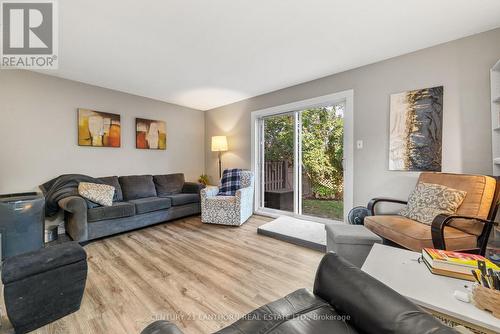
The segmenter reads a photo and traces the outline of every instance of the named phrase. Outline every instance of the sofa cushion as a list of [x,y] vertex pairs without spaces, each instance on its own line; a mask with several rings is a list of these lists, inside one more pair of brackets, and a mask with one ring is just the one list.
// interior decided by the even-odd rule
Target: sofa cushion
[[123,198],[128,201],[140,198],[153,197],[157,196],[155,187],[152,175],[134,175],[130,176],[123,176],[119,177],[119,180],[123,194]]
[[398,213],[401,215],[428,225],[431,225],[434,218],[440,214],[454,214],[463,201],[466,195],[465,191],[458,190],[442,185],[419,182],[409,197],[407,205]]
[[166,196],[165,197],[170,199],[172,204],[172,206],[179,206],[192,203],[196,203],[200,202],[200,195],[193,193],[179,193],[181,194],[177,194]]
[[[419,182],[431,183],[444,185],[456,189],[465,191],[468,193],[456,213],[457,215],[476,216],[483,219],[487,218],[495,192],[496,180],[489,176],[443,173],[435,173],[428,172],[420,174]],[[477,235],[481,234],[483,228],[483,224],[477,221],[456,219],[451,222],[450,225],[463,231]]]
[[93,222],[103,220],[119,218],[127,217],[135,215],[135,208],[134,204],[129,203],[125,202],[114,202],[112,206],[103,207],[105,206],[93,208],[87,210],[87,222]]
[[115,202],[123,201],[123,195],[121,187],[117,176],[111,176],[107,177],[101,177],[97,179],[103,182],[103,183],[114,187],[115,188],[115,192],[113,200]]
[[166,209],[171,208],[171,201],[169,198],[150,197],[146,198],[142,198],[128,201],[135,205],[136,213],[139,214]]
[[180,173],[175,173],[177,174],[155,175],[153,176],[153,180],[155,185],[158,196],[164,196],[179,193],[181,192],[184,184],[185,183],[184,174]]
[[[434,248],[432,240],[431,227],[406,217],[395,215],[378,215],[374,216],[367,216],[364,221],[364,225],[369,229],[378,235],[414,251],[420,252],[424,248]],[[471,249],[477,247],[477,237],[452,227],[446,226],[444,231],[446,247],[449,250]]]
[[300,289],[282,298],[261,307],[253,311],[246,316],[229,326],[217,332],[219,334],[223,334],[278,333],[296,334],[303,333],[347,333],[354,334],[358,332],[351,326],[325,301],[305,289]]

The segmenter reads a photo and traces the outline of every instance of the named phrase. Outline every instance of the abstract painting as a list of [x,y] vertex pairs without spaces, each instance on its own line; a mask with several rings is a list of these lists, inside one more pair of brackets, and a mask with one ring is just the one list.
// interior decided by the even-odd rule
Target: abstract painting
[[79,108],[78,111],[78,145],[82,146],[105,147],[120,147],[121,141],[121,132],[120,115]]
[[392,170],[415,171],[441,171],[442,149],[443,85],[437,87],[415,90],[405,92],[391,95],[390,102],[390,136],[389,169]]
[[136,118],[136,148],[141,149],[166,150],[166,124],[164,121],[152,120]]

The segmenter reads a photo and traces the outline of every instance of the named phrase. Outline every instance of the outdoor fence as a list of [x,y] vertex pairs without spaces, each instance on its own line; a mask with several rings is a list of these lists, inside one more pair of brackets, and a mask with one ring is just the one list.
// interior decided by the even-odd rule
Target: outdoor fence
[[266,161],[264,168],[264,177],[265,191],[274,191],[279,190],[286,189],[287,184],[288,168],[286,161]]
[[[265,191],[279,191],[288,190],[293,191],[293,165],[286,161],[266,161],[264,167],[264,179]],[[308,196],[312,195],[311,183],[309,179],[305,173],[303,173],[302,178],[302,196]]]

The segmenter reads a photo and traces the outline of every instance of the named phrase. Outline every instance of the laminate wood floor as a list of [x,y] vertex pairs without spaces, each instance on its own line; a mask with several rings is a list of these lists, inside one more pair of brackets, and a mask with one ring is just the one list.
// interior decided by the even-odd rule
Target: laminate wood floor
[[[33,332],[42,334],[69,333],[125,333],[130,334],[139,333],[148,324],[157,319],[173,320],[185,333],[211,333],[231,323],[251,310],[302,287],[312,288],[315,272],[323,253],[256,234],[257,228],[271,219],[254,215],[248,222],[240,227],[234,227],[202,224],[199,217],[190,217],[95,241],[85,246],[88,256],[88,278],[81,310]],[[2,296],[1,309],[2,333],[13,333],[6,317]]]

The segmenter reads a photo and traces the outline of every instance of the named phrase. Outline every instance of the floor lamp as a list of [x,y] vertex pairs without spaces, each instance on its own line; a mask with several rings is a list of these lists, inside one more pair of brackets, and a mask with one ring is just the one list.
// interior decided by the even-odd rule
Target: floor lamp
[[214,152],[218,152],[219,175],[219,179],[221,178],[222,174],[222,169],[221,158],[222,152],[227,151],[228,149],[227,141],[227,137],[225,136],[212,136],[211,146],[211,150]]

